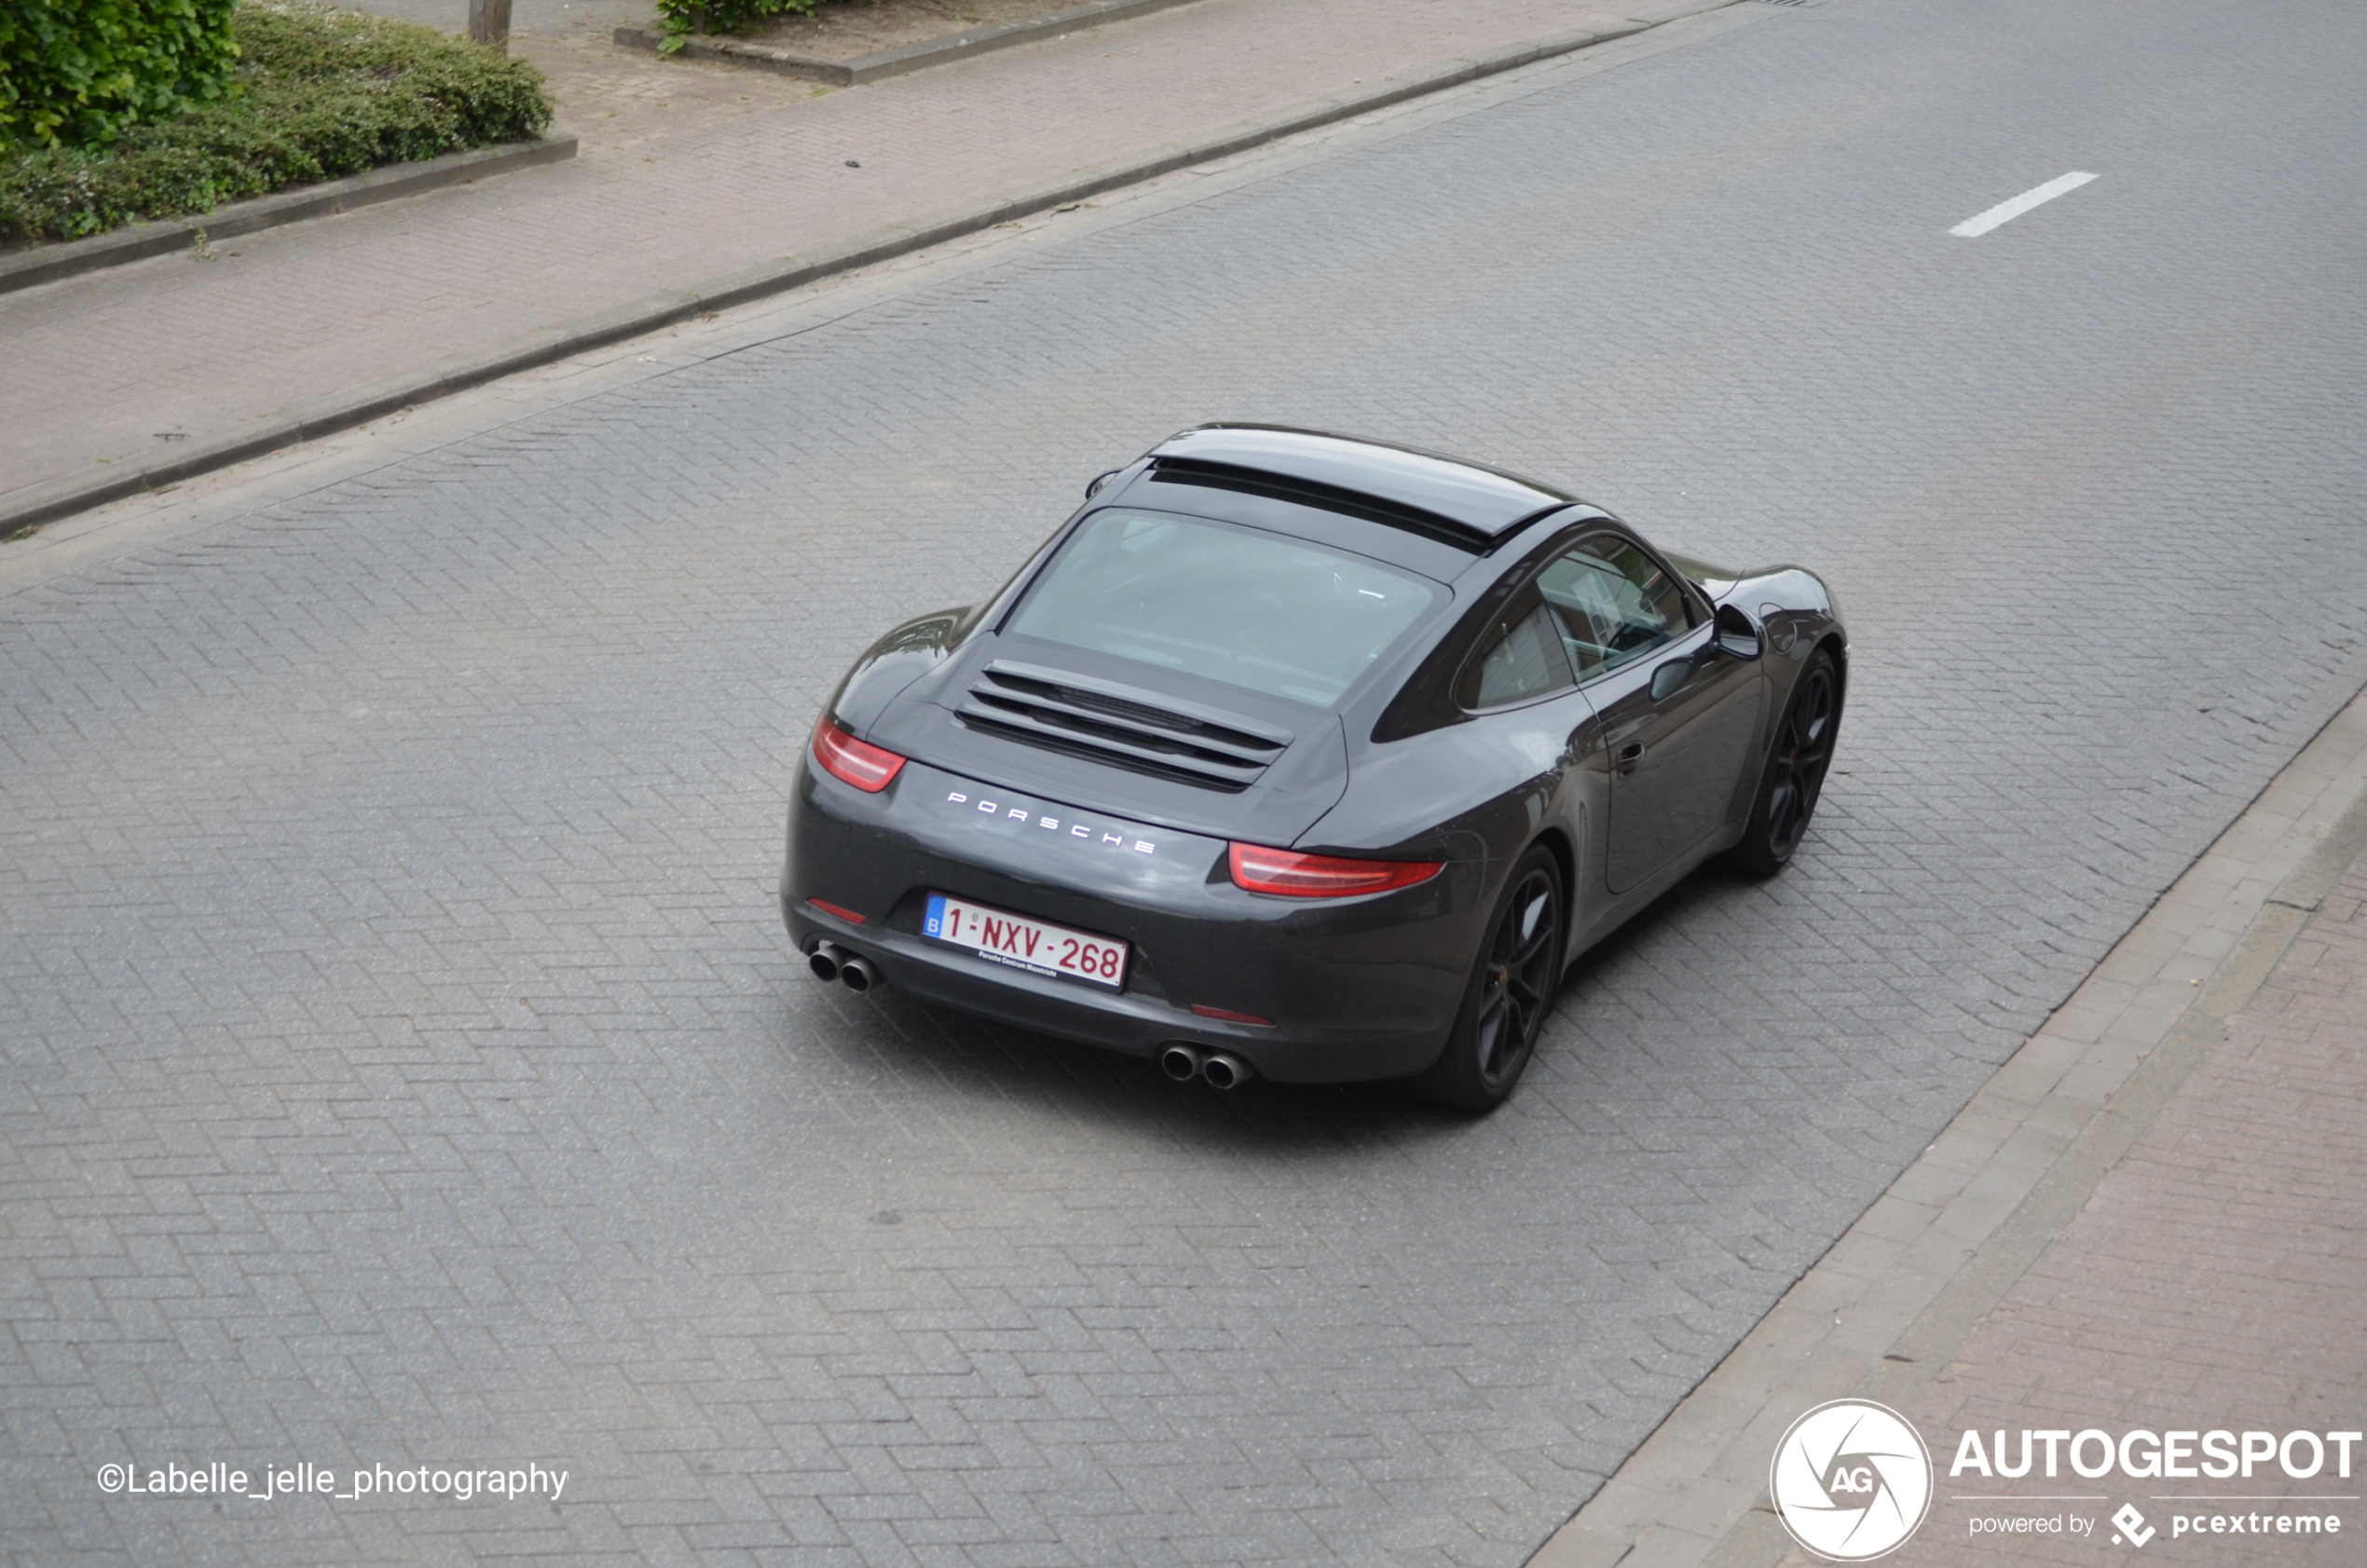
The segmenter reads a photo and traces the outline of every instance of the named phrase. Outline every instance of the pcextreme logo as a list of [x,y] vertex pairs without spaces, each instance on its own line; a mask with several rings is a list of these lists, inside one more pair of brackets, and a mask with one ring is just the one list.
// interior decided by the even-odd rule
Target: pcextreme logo
[[1868,1401],[1842,1399],[1818,1406],[1798,1419],[1779,1440],[1770,1471],[1770,1492],[1778,1518],[1797,1542],[1812,1553],[1834,1561],[1866,1561],[1890,1552],[1912,1535],[1927,1514],[1934,1493],[1934,1467],[1927,1450],[1915,1428],[1891,1409]]

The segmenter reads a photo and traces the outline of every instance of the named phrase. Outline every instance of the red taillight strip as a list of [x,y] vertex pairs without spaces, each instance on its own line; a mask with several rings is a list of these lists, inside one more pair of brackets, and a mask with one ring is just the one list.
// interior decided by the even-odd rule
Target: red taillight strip
[[862,914],[819,898],[810,897],[805,902],[823,912],[855,924],[866,923],[866,917]]
[[831,776],[866,793],[877,793],[885,788],[905,763],[905,757],[851,736],[826,716],[817,726],[812,744],[815,759]]
[[1256,1015],[1203,1004],[1191,1005],[1191,1012],[1200,1016],[1221,1021],[1264,1028],[1273,1028],[1272,1020]]
[[1319,855],[1234,842],[1230,847],[1229,863],[1232,880],[1246,891],[1275,895],[1314,898],[1348,896],[1391,891],[1422,882],[1440,873],[1443,862],[1396,862]]

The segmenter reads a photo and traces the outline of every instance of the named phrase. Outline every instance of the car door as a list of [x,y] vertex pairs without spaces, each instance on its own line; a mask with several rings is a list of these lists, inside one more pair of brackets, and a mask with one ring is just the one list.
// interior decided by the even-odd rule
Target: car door
[[1588,537],[1550,565],[1537,581],[1541,599],[1557,621],[1567,652],[1598,721],[1610,772],[1606,874],[1609,891],[1619,894],[1644,883],[1725,825],[1758,730],[1764,683],[1756,662],[1730,654],[1719,643],[1709,608],[1677,576],[1630,538],[1606,531]]

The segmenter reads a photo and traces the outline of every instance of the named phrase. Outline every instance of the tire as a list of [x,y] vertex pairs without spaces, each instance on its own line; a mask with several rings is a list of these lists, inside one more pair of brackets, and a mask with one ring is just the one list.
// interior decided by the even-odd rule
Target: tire
[[1800,676],[1773,740],[1744,836],[1727,856],[1731,865],[1751,876],[1769,877],[1785,868],[1806,833],[1831,760],[1841,714],[1841,697],[1837,665],[1828,651],[1819,648]]
[[1438,1102],[1479,1112],[1490,1111],[1509,1098],[1534,1052],[1560,982],[1567,907],[1557,862],[1542,846],[1530,848],[1516,863],[1489,918],[1456,1024],[1437,1062],[1414,1083],[1418,1093]]

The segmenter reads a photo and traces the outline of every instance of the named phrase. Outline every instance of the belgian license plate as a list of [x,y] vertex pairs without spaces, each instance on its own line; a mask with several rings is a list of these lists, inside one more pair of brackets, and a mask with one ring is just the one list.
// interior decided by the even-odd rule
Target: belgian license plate
[[986,959],[1041,975],[1070,976],[1115,989],[1123,985],[1129,945],[934,893],[929,896],[923,934],[970,949]]

